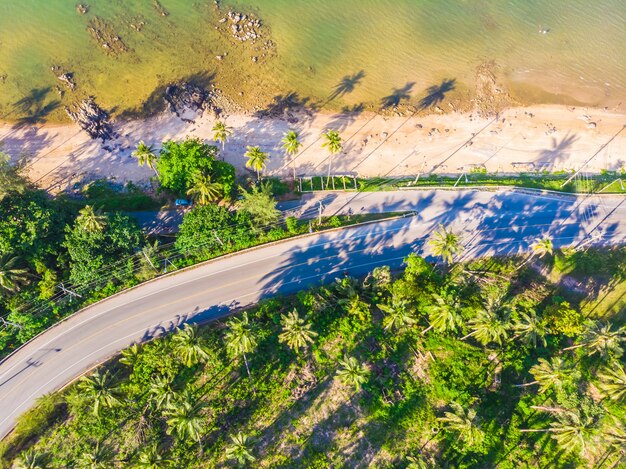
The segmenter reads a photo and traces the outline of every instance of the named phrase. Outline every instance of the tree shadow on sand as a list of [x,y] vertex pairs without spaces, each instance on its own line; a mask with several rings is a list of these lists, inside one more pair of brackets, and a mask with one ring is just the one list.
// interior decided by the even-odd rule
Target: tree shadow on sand
[[19,126],[33,125],[44,121],[48,114],[58,108],[60,104],[60,100],[49,100],[48,96],[51,90],[50,86],[45,88],[33,88],[26,96],[14,103],[14,108],[24,116],[17,119],[16,125]]
[[271,102],[264,108],[255,113],[256,118],[272,117],[285,118],[290,112],[305,111],[309,115],[313,111],[317,109],[317,105],[311,102],[310,97],[302,97],[296,92],[292,91],[285,94],[281,94],[274,96]]

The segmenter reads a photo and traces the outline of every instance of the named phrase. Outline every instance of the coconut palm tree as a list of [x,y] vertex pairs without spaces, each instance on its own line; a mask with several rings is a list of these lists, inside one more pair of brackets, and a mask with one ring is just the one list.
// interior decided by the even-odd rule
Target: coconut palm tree
[[238,464],[243,465],[248,462],[253,462],[256,458],[251,453],[248,447],[249,445],[249,437],[240,431],[235,435],[230,435],[231,443],[226,448],[225,454],[227,459],[232,460],[230,459],[236,460]]
[[102,214],[100,210],[96,209],[91,205],[87,205],[79,211],[79,215],[76,219],[76,223],[83,229],[90,232],[94,232],[101,231],[105,227],[107,219],[105,215]]
[[177,400],[178,396],[172,387],[169,380],[162,376],[156,376],[150,382],[148,390],[148,400],[158,410],[168,409]]
[[81,378],[78,384],[78,388],[81,393],[82,398],[93,406],[93,414],[98,417],[102,407],[112,407],[120,403],[119,396],[120,396],[118,388],[112,384],[112,379],[108,370],[102,375],[98,370],[90,376],[85,376]]
[[516,385],[516,387],[523,387],[530,386],[535,384],[539,384],[539,393],[544,393],[550,389],[560,390],[565,382],[576,378],[575,366],[560,357],[555,356],[547,360],[539,357],[538,363],[530,368],[530,372],[535,380],[531,382],[520,385]]
[[527,264],[536,257],[542,258],[548,255],[552,255],[554,250],[553,243],[551,239],[546,237],[544,238],[536,239],[534,243],[531,246],[531,253],[526,259],[526,260],[519,265],[516,270],[520,269]]
[[123,350],[121,353],[122,357],[119,362],[133,368],[138,360],[140,353],[140,349],[139,344],[135,343],[128,348]]
[[17,459],[12,467],[15,469],[44,469],[47,467],[46,460],[46,455],[38,452],[35,449],[31,448],[21,453]]
[[28,273],[27,269],[19,268],[18,266],[19,258],[6,253],[0,257],[0,296],[5,293],[12,293],[17,291],[20,289],[20,285],[27,282],[28,278]]
[[194,201],[201,205],[205,205],[217,199],[222,196],[223,186],[221,183],[213,182],[210,175],[197,172],[193,178],[191,187],[186,191],[187,195],[191,196]]
[[560,408],[540,407],[532,406],[538,410],[542,410],[553,414],[555,418],[549,425],[549,427],[544,429],[521,429],[521,432],[549,432],[556,441],[560,449],[566,454],[570,453],[576,449],[580,449],[581,454],[585,452],[588,444],[594,437],[597,432],[596,423],[594,419],[590,416],[582,415],[579,411]]
[[462,340],[473,336],[478,341],[484,346],[492,342],[502,345],[508,334],[509,323],[507,317],[501,313],[488,307],[484,309],[480,309],[475,317],[468,322],[470,328],[472,332],[462,338]]
[[222,147],[222,151],[224,151],[224,147],[227,140],[232,133],[232,128],[228,127],[225,123],[221,121],[217,121],[214,125],[212,129],[214,133],[213,140],[217,142],[220,142]]
[[344,384],[354,386],[356,391],[360,391],[362,385],[367,381],[367,377],[369,373],[368,370],[364,364],[359,364],[355,357],[346,357],[342,360],[339,360],[340,369],[337,371],[337,375]]
[[343,150],[342,139],[339,133],[335,130],[327,130],[323,135],[324,141],[321,146],[327,148],[329,152],[329,160],[328,171],[327,186],[329,185],[331,173],[332,161],[333,156]]
[[599,354],[602,358],[616,357],[620,357],[623,353],[622,343],[626,341],[626,331],[623,327],[617,330],[611,330],[611,325],[608,323],[603,323],[599,321],[592,321],[587,324],[586,329],[579,344],[563,349],[564,350],[571,350],[583,347],[587,349],[589,355]]
[[152,146],[146,145],[144,141],[140,141],[137,146],[136,150],[132,152],[132,156],[138,160],[138,165],[141,166],[147,165],[151,169],[156,172],[156,167],[157,157]]
[[159,451],[158,446],[155,444],[148,446],[144,447],[140,452],[138,458],[133,467],[139,469],[160,469],[167,465],[172,463],[172,461],[164,457]]
[[296,176],[296,171],[295,160],[294,156],[298,153],[300,148],[302,144],[299,139],[299,134],[293,130],[289,130],[284,136],[281,142],[283,144],[282,147],[288,156],[292,157],[293,169],[293,178],[295,182]]
[[451,264],[456,256],[462,252],[463,248],[460,243],[460,236],[442,225],[436,230],[428,243],[431,247],[434,255],[442,257],[442,258],[446,264]]
[[401,330],[415,324],[416,321],[412,313],[408,308],[408,302],[404,300],[395,300],[391,305],[379,304],[378,306],[380,310],[386,313],[383,319],[383,326],[385,330],[394,329]]
[[204,362],[208,360],[209,356],[201,339],[196,333],[196,328],[186,323],[183,328],[178,330],[171,340],[172,348],[174,352],[181,360],[185,366],[190,367],[200,362]]
[[197,441],[202,452],[201,432],[204,419],[202,412],[208,406],[205,402],[194,398],[190,395],[186,394],[179,400],[171,404],[166,411],[168,429],[167,434],[175,434],[179,440],[183,440],[188,437]]
[[437,294],[432,294],[435,303],[425,308],[428,314],[430,326],[423,333],[432,328],[441,333],[445,333],[450,331],[454,331],[462,324],[461,305],[458,295],[451,294],[447,294],[445,298]]
[[537,343],[541,343],[544,348],[547,344],[546,337],[548,330],[545,324],[537,318],[536,312],[533,310],[525,312],[519,312],[518,316],[513,325],[513,330],[516,334],[514,338],[520,338],[525,344],[533,347],[537,347]]
[[300,318],[298,313],[295,309],[286,315],[281,315],[282,332],[279,336],[279,341],[287,344],[292,350],[296,351],[307,346],[309,343],[313,343],[318,334],[311,330],[311,324]]
[[623,366],[619,362],[614,362],[606,365],[598,372],[598,387],[603,395],[608,398],[615,401],[622,402],[626,400],[626,372]]
[[96,443],[96,445],[89,450],[81,454],[77,460],[77,467],[85,469],[104,469],[112,467],[111,463],[112,461],[112,454],[110,450],[107,446]]
[[248,146],[245,155],[248,159],[246,163],[246,167],[256,170],[257,174],[257,180],[261,180],[260,172],[264,170],[269,159],[269,155],[261,150],[259,146],[253,146],[255,147]]
[[247,312],[244,312],[240,318],[234,317],[227,322],[228,331],[225,335],[226,345],[234,357],[242,356],[244,361],[249,378],[251,381],[251,376],[246,355],[246,353],[252,352],[256,346],[257,342],[251,325],[248,318]]
[[443,417],[437,419],[442,423],[444,428],[457,434],[460,440],[469,446],[479,445],[484,440],[484,433],[480,427],[478,417],[475,409],[471,408],[467,409],[455,402],[450,402],[451,412],[445,412]]

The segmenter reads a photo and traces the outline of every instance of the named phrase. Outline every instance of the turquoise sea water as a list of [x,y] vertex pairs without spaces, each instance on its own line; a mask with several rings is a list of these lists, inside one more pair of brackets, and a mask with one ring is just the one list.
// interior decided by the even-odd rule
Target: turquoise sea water
[[[221,3],[217,10],[213,1],[159,0],[169,16],[162,16],[149,0],[90,0],[88,13],[80,15],[73,0],[0,0],[0,118],[11,120],[30,116],[32,120],[63,118],[61,107],[82,95],[95,94],[101,103],[119,113],[129,109],[142,110],[141,104],[166,83],[181,77],[198,76],[212,81],[245,106],[261,105],[276,94],[292,91],[322,102],[345,76],[356,77],[347,92],[338,97],[335,104],[375,103],[397,88],[416,95],[445,78],[456,79],[458,90],[472,92],[477,65],[494,60],[499,79],[523,102],[580,102],[596,105],[618,105],[626,96],[626,2],[622,0],[241,0]],[[218,29],[220,20],[230,8],[257,15],[267,27],[264,39],[271,38],[276,45],[275,54],[254,64],[251,59],[260,52],[237,42]],[[95,17],[103,19],[130,49],[117,56],[108,55],[89,34],[86,28]],[[74,73],[78,90],[59,95],[55,88],[59,83],[50,67]],[[221,62],[214,57],[227,53]]]

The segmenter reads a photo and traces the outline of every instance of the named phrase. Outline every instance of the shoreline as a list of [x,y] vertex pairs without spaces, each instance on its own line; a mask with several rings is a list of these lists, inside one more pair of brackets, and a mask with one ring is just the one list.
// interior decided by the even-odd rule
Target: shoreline
[[[497,118],[478,117],[477,113],[460,112],[388,116],[371,113],[346,113],[286,111],[279,117],[257,117],[242,113],[222,117],[234,131],[225,146],[224,159],[235,166],[239,173],[246,173],[244,153],[247,145],[257,145],[271,154],[265,175],[292,178],[295,169],[297,175],[311,176],[328,174],[328,153],[321,146],[320,134],[327,129],[338,129],[343,139],[345,150],[332,158],[331,173],[339,175],[353,175],[361,177],[400,176],[423,174],[460,174],[475,171],[504,174],[572,171],[584,167],[584,172],[599,173],[604,170],[621,170],[626,164],[626,114],[603,109],[557,105],[538,105],[504,109]],[[164,113],[145,119],[115,122],[114,127],[119,137],[104,143],[92,140],[74,124],[49,124],[26,126],[0,124],[0,141],[14,162],[24,156],[26,175],[39,186],[53,193],[72,190],[74,185],[105,177],[122,184],[130,181],[145,186],[149,185],[153,171],[138,167],[131,153],[140,139],[157,148],[165,140],[198,137],[212,143],[212,128],[215,118],[205,111],[201,116],[184,120],[172,114]],[[303,144],[301,153],[293,161],[284,155],[280,147],[281,137],[289,128],[300,132]]]

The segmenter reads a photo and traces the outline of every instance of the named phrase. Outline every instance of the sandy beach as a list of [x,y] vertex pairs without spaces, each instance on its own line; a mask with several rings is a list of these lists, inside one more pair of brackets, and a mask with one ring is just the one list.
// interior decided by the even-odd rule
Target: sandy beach
[[[545,105],[507,109],[496,118],[479,118],[476,114],[458,113],[388,117],[372,114],[297,113],[282,117],[253,117],[249,115],[230,115],[224,119],[234,132],[221,155],[241,171],[245,171],[245,148],[249,145],[258,145],[271,156],[265,175],[292,177],[294,170],[298,176],[322,175],[328,172],[328,153],[322,146],[321,133],[327,129],[338,129],[344,141],[344,151],[333,157],[331,173],[365,177],[428,174],[460,174],[478,169],[493,173],[552,172],[578,170],[591,173],[622,169],[626,164],[626,115],[605,109]],[[14,161],[24,157],[27,175],[41,187],[54,193],[71,189],[75,184],[105,177],[123,184],[129,181],[147,185],[153,172],[146,168],[140,168],[130,154],[140,139],[158,148],[163,141],[194,136],[210,142],[215,118],[206,113],[187,122],[171,114],[162,114],[148,119],[116,123],[117,138],[103,144],[90,138],[75,125],[14,126],[7,124],[0,125],[0,139],[3,149]],[[279,145],[282,136],[290,128],[300,133],[303,144],[301,153],[292,160],[285,156]]]

